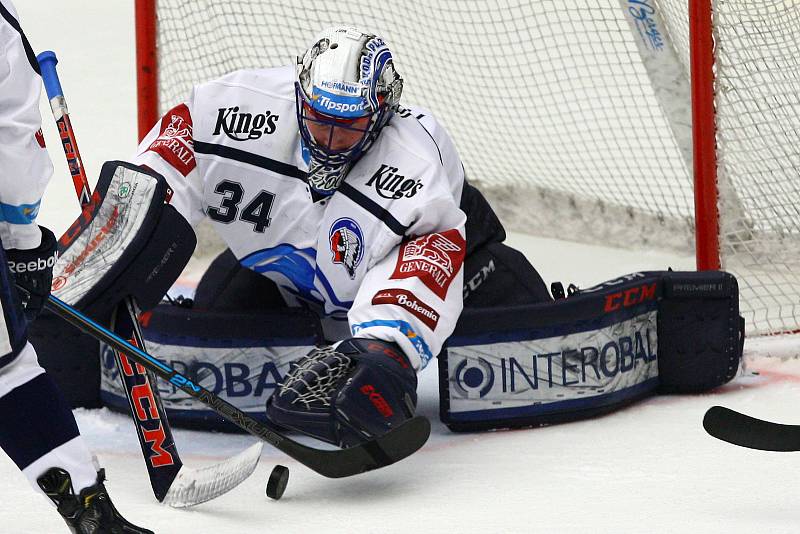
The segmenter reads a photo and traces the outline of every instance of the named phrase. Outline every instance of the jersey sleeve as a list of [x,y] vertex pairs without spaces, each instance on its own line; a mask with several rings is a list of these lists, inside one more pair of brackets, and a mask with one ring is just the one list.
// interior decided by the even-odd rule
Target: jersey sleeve
[[5,248],[29,249],[37,247],[41,241],[41,234],[35,222],[45,188],[50,179],[53,169],[42,134],[39,104],[42,83],[32,50],[16,22],[12,25],[14,13],[6,10],[0,18],[0,237]]
[[192,113],[192,98],[189,102],[178,105],[168,111],[150,131],[140,143],[133,163],[146,166],[165,177],[174,194],[170,202],[194,228],[204,216],[204,208],[202,204],[202,181],[195,158]]
[[395,342],[405,351],[417,371],[423,369],[441,349],[444,342],[452,333],[463,308],[463,268],[466,246],[464,226],[466,218],[442,179],[441,192],[417,206],[417,216],[399,245],[395,247],[369,269],[348,314],[352,335]]

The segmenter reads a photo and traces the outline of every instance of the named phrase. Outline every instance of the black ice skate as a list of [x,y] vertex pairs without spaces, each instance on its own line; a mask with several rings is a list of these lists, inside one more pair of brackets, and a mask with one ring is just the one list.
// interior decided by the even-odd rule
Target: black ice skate
[[82,490],[79,495],[75,495],[70,476],[64,469],[54,467],[50,469],[37,479],[39,486],[57,506],[58,511],[66,521],[72,533],[77,534],[153,534],[151,530],[144,529],[131,524],[121,516],[112,503],[103,483],[105,479],[104,470],[98,471],[98,479],[96,484]]

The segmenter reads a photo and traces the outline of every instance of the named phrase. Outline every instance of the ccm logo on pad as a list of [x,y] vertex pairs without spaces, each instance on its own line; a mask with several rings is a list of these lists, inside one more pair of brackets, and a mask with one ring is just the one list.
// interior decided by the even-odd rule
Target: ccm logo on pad
[[606,295],[605,300],[604,312],[609,312],[617,310],[624,307],[628,307],[646,301],[655,299],[656,291],[656,283],[635,287]]

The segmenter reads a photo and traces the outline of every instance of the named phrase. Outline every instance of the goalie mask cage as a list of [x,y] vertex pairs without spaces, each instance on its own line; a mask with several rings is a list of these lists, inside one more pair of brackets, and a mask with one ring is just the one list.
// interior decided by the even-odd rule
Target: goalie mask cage
[[405,82],[402,103],[428,108],[445,124],[461,154],[469,180],[482,189],[509,228],[535,234],[614,245],[696,251],[698,269],[722,267],[738,276],[744,313],[750,334],[789,332],[800,329],[800,193],[798,189],[800,102],[800,4],[794,0],[520,0],[395,0],[391,2],[276,0],[136,0],[139,113],[139,136],[143,136],[166,110],[187,98],[193,85],[240,68],[261,68],[293,63],[319,30],[331,24],[353,24],[385,37]]

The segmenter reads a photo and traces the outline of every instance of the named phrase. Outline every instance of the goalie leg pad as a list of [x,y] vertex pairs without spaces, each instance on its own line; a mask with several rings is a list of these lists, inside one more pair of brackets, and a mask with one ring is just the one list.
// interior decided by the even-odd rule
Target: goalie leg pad
[[744,338],[744,320],[739,315],[738,286],[736,278],[728,273],[716,271],[698,272],[666,272],[663,278],[663,294],[659,307],[659,393],[699,393],[721,385],[729,381],[735,376],[742,353]]
[[53,295],[93,317],[107,318],[116,305],[129,296],[135,297],[142,309],[150,309],[158,303],[186,265],[196,245],[196,237],[189,223],[167,202],[169,189],[165,179],[154,172],[123,162],[115,161],[104,164],[91,202],[58,242],[60,255],[53,272]]
[[440,418],[453,431],[532,426],[564,422],[602,414],[658,392],[702,392],[727,382],[735,375],[742,353],[743,325],[738,313],[738,290],[733,275],[717,271],[701,272],[635,272],[577,292],[555,302],[521,306],[465,309],[445,350],[439,356],[440,384]]
[[[265,421],[264,404],[290,369],[290,364],[323,342],[321,326],[316,314],[300,308],[245,313],[201,310],[161,302],[156,308],[142,315],[143,336],[149,351],[188,378],[259,421]],[[242,432],[239,427],[223,418],[197,399],[167,383],[159,381],[160,396],[170,422],[175,427],[228,432]],[[113,353],[107,345],[103,344],[101,362],[102,379],[99,394],[105,406],[127,414],[130,409]]]

